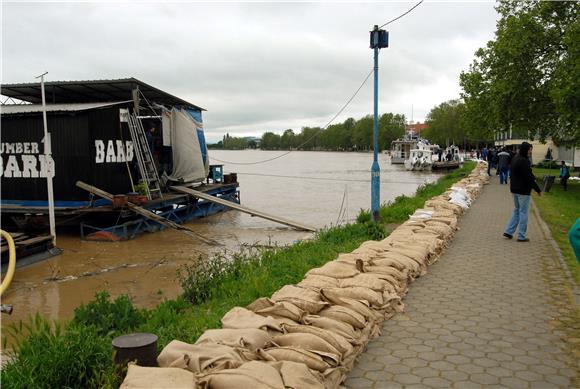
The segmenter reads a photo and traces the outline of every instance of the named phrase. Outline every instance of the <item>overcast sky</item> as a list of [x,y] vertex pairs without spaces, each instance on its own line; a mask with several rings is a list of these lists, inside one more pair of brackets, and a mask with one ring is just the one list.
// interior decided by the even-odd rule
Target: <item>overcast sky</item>
[[[408,10],[415,2],[204,2],[154,2],[44,3],[4,2],[2,6],[2,83],[34,82],[34,76],[48,70],[47,80],[78,80],[134,77],[207,109],[204,118],[207,139],[211,141],[219,140],[226,131],[235,136],[258,135],[265,131],[281,132],[289,127],[298,130],[304,126],[322,126],[333,116],[352,94],[372,68],[373,59],[368,32],[374,24],[380,25]],[[497,17],[493,2],[442,2],[426,1],[405,17],[387,26],[390,36],[390,48],[381,50],[379,61],[379,112],[402,113],[416,121],[423,121],[429,110],[439,103],[459,96],[458,78],[461,71],[467,69],[475,51],[493,37]],[[340,122],[349,117],[359,118],[372,112],[372,77],[357,97],[336,121]]]

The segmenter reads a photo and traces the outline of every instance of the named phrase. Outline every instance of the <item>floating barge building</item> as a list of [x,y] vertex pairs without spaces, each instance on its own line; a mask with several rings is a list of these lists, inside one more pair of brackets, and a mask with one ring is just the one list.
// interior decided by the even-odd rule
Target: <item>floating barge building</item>
[[[2,227],[26,229],[42,227],[47,224],[48,205],[46,175],[53,175],[56,226],[76,225],[81,227],[81,235],[86,238],[128,239],[142,232],[158,230],[162,225],[138,216],[122,206],[127,196],[142,200],[142,206],[158,215],[179,223],[225,210],[223,206],[169,190],[170,185],[194,187],[198,191],[239,203],[238,183],[234,175],[223,176],[223,165],[210,165],[203,128],[202,108],[133,78],[112,80],[45,82],[47,118],[52,147],[50,161],[45,158],[41,87],[39,83],[3,84],[0,93],[12,103],[1,105],[1,197]],[[75,184],[78,180],[117,196],[113,201],[95,197]]]

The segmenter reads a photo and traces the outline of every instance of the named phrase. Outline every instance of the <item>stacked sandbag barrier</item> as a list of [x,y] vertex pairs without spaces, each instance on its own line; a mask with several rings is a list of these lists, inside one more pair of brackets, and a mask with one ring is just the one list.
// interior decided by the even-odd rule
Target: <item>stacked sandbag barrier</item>
[[300,283],[283,287],[268,298],[260,298],[246,307],[235,307],[222,317],[222,328],[208,330],[192,345],[175,339],[163,349],[158,357],[159,368],[148,368],[131,365],[121,388],[188,388],[211,389],[256,388],[276,389],[293,388],[336,388],[342,383],[369,341],[379,335],[381,323],[404,309],[402,301],[411,282],[425,273],[428,266],[436,262],[456,231],[458,218],[470,205],[488,180],[486,164],[480,163],[468,176],[455,184],[446,192],[429,200],[383,241],[366,241],[351,253],[341,254],[334,260],[309,271]]

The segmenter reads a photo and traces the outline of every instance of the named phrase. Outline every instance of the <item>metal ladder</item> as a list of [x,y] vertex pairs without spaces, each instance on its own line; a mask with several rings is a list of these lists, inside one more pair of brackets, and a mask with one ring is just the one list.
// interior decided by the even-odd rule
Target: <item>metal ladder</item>
[[136,157],[142,181],[146,183],[146,193],[149,200],[156,198],[162,198],[162,194],[160,185],[160,181],[153,157],[146,138],[144,129],[141,121],[134,113],[128,115],[128,125],[133,143],[134,153]]

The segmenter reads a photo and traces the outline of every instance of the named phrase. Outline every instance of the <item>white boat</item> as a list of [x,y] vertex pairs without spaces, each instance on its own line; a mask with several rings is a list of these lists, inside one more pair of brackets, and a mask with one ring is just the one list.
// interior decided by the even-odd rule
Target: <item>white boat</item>
[[415,171],[431,170],[433,165],[432,156],[432,150],[429,148],[418,148],[410,150],[410,157],[404,161],[404,163],[406,170]]
[[407,134],[404,138],[398,139],[393,141],[391,145],[391,164],[403,164],[410,156],[412,149],[416,149],[419,142],[420,141],[418,137]]

